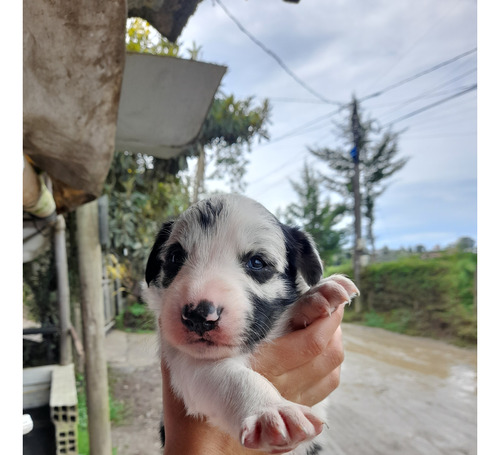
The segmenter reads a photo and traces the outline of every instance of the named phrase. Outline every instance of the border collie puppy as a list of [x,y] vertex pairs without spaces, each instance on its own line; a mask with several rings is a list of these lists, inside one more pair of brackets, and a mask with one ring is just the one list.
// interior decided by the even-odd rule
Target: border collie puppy
[[[302,454],[314,454],[319,446],[312,440],[321,432],[325,416],[307,407],[286,400],[268,380],[250,368],[249,357],[260,343],[269,342],[290,330],[290,321],[298,312],[296,301],[301,295],[320,282],[323,273],[321,261],[311,237],[296,228],[283,225],[261,205],[246,197],[234,195],[218,195],[193,205],[176,220],[164,224],[157,237],[147,263],[143,297],[158,316],[161,351],[170,371],[172,389],[183,401],[188,415],[207,417],[209,422],[239,440],[244,447],[271,452]],[[351,297],[360,293],[351,281],[341,276],[332,276],[327,280],[333,280],[345,288]],[[336,308],[326,308],[330,314]]]

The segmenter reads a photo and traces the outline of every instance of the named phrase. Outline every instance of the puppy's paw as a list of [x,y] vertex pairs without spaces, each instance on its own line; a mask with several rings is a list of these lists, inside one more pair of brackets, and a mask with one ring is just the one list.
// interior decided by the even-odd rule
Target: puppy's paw
[[342,275],[335,274],[323,279],[316,285],[307,291],[296,303],[291,323],[293,329],[302,328],[308,325],[315,320],[321,317],[330,316],[341,304],[349,304],[354,297],[358,296],[360,292],[353,282],[349,279]]
[[313,415],[309,408],[293,403],[286,403],[286,404],[267,409],[255,415],[253,415],[245,419],[240,435],[241,444],[248,448],[261,450],[273,453],[284,453],[293,450],[299,444],[304,441],[309,440],[321,433],[323,426],[323,422]]

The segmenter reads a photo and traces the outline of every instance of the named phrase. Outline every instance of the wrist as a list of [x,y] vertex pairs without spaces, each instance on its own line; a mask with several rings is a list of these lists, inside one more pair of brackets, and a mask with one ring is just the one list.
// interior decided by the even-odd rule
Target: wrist
[[163,455],[264,455],[264,452],[257,451],[244,448],[239,442],[217,428],[211,425],[204,420],[187,416],[182,417],[184,418],[177,419],[175,424],[170,423],[165,429],[165,445]]

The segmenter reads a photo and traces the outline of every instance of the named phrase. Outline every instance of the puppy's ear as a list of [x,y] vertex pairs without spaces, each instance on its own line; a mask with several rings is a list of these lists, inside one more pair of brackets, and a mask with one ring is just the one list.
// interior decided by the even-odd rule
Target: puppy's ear
[[291,267],[295,267],[298,273],[302,275],[308,285],[312,286],[316,284],[321,280],[323,273],[322,263],[314,242],[310,235],[294,227],[282,225],[283,233],[284,231],[287,250],[288,260]]
[[159,256],[162,247],[167,241],[170,235],[174,221],[170,221],[163,224],[156,238],[155,242],[153,246],[147,262],[145,274],[145,279],[148,286],[149,286],[150,282],[156,278],[160,272],[163,262]]

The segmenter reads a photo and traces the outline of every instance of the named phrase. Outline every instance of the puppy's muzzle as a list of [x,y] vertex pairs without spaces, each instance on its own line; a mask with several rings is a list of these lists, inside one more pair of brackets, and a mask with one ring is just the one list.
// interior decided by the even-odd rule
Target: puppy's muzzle
[[213,303],[205,300],[203,300],[196,305],[191,303],[184,306],[182,312],[182,322],[188,330],[194,332],[200,336],[216,328],[218,324],[223,308],[216,308]]

